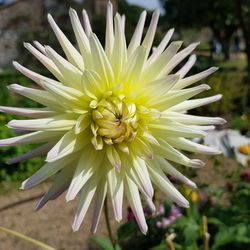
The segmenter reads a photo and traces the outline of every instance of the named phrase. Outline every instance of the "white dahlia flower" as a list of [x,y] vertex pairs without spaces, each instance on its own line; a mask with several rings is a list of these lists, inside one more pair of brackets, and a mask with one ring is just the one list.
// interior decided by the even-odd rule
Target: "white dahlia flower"
[[146,36],[142,39],[146,14],[145,10],[141,15],[131,40],[127,46],[125,35],[125,19],[117,13],[113,19],[112,4],[108,3],[107,14],[105,50],[92,30],[87,13],[83,11],[83,28],[75,10],[70,9],[69,13],[79,50],[74,47],[56,24],[51,15],[48,15],[48,20],[66,56],[66,59],[49,46],[44,46],[35,41],[33,46],[26,42],[24,47],[37,58],[56,78],[52,79],[34,72],[14,62],[15,68],[37,84],[39,88],[31,88],[13,84],[9,86],[10,91],[26,97],[43,105],[43,108],[0,107],[1,111],[16,115],[21,115],[32,119],[10,121],[7,126],[16,131],[26,132],[21,135],[0,141],[0,146],[10,146],[28,143],[44,143],[35,149],[22,155],[9,160],[11,164],[33,157],[46,154],[46,163],[33,175],[22,183],[21,189],[29,189],[54,175],[54,183],[37,204],[38,209],[67,190],[66,201],[73,200],[79,192],[80,197],[73,224],[73,230],[78,230],[92,201],[94,204],[92,226],[91,230],[95,233],[105,198],[108,194],[111,200],[115,219],[118,221],[122,220],[122,206],[124,194],[132,209],[141,231],[146,234],[147,228],[140,197],[140,193],[151,209],[155,209],[152,201],[154,185],[164,192],[168,198],[180,206],[188,207],[188,202],[169,180],[165,174],[173,176],[191,187],[195,187],[194,183],[179,172],[171,163],[176,163],[195,168],[205,165],[201,160],[188,158],[180,150],[210,154],[218,154],[217,150],[192,142],[192,138],[206,135],[205,131],[215,128],[211,124],[224,124],[224,119],[188,115],[188,110],[219,100],[221,95],[190,100],[194,96],[210,88],[206,85],[188,87],[217,70],[213,67],[192,76],[184,77],[196,61],[196,56],[192,55],[179,71],[172,73],[173,69],[194,50],[198,43],[194,43],[181,50],[182,41],[171,42],[167,47],[174,29],[168,31],[159,45],[151,52],[152,45],[157,26],[159,11],[154,11]]

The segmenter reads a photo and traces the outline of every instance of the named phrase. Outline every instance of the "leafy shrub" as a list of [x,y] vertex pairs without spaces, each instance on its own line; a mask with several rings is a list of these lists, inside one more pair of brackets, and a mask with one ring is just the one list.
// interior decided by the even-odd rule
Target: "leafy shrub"
[[[27,177],[33,173],[41,164],[41,159],[37,158],[22,162],[18,164],[9,165],[5,163],[8,159],[18,155],[26,152],[32,149],[32,145],[21,145],[23,146],[11,147],[0,147],[0,181],[16,181],[21,180]],[[20,97],[17,95],[13,94],[7,89],[7,85],[13,83],[18,83],[24,85],[26,85],[31,81],[17,72],[5,71],[0,74],[0,82],[1,86],[0,99],[0,105],[8,106],[25,107],[39,107],[36,103],[26,98]],[[15,135],[6,125],[14,116],[9,115],[5,114],[0,114],[0,138],[2,139],[10,137]]]
[[222,72],[218,72],[212,75],[202,82],[211,86],[211,90],[210,90],[199,95],[199,97],[205,97],[218,94],[219,93],[223,95],[222,99],[218,102],[205,106],[197,108],[194,112],[198,114],[217,115],[223,115],[230,116],[233,114],[240,114],[243,112],[244,102],[244,98],[247,92],[247,87],[244,81],[244,76],[242,72],[232,71],[226,71]]
[[[160,228],[157,223],[162,216],[172,218],[169,212],[172,205],[169,201],[164,201],[164,213],[157,213],[150,216],[145,206],[144,211],[148,226],[148,231],[147,235],[143,235],[140,231],[135,219],[130,215],[127,222],[123,223],[118,229],[117,234],[116,246],[120,245],[122,249],[143,249],[158,250],[171,249],[166,242],[166,237],[174,233],[175,237],[173,243],[176,250],[198,250],[205,249],[205,233],[209,233],[209,245],[211,250],[225,250],[232,249],[237,250],[250,249],[250,190],[250,174],[248,170],[243,171],[238,167],[230,176],[231,182],[225,186],[215,188],[204,184],[200,186],[201,194],[191,190],[181,185],[180,188],[190,203],[190,207],[186,209],[180,210],[181,214],[170,223]],[[98,236],[90,239],[102,250],[112,250],[120,248],[113,248],[109,240]],[[227,197],[227,200],[220,202],[222,195]],[[193,193],[196,193],[197,197],[194,199]],[[131,214],[130,209],[127,214]]]

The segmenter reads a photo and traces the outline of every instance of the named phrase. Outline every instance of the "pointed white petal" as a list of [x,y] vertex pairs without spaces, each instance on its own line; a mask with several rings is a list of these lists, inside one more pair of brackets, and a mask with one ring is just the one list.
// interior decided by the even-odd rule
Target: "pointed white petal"
[[209,90],[210,88],[208,85],[204,84],[198,86],[186,89],[180,90],[172,90],[172,89],[165,94],[162,98],[157,100],[153,99],[152,98],[152,102],[149,98],[148,102],[148,106],[155,108],[156,108],[161,111],[162,111],[166,110],[175,105],[184,101],[206,90]]
[[114,73],[115,79],[116,82],[120,82],[120,79],[121,73],[124,67],[127,60],[127,54],[126,41],[124,33],[122,29],[122,27],[121,16],[118,14],[117,13],[114,20],[115,26],[115,32],[114,45],[112,53],[111,62]]
[[71,157],[68,157],[64,159],[61,159],[55,162],[51,163],[47,163],[43,166],[34,174],[23,182],[22,181],[21,189],[28,189],[33,187],[38,184],[47,179],[69,164],[75,161],[76,159],[76,155],[72,155]]
[[[151,82],[145,84],[143,88],[140,89],[141,92],[140,97],[141,98],[147,98],[147,99],[151,98],[150,102],[157,102],[163,96],[178,82],[179,78],[179,76],[177,75],[171,74],[173,75],[167,75],[166,77],[155,80]],[[152,93],[154,93],[153,97],[152,98]]]
[[49,118],[45,118],[29,120],[12,120],[8,123],[8,127],[15,129],[29,131],[35,130],[34,131],[40,130],[49,131],[66,131],[70,129],[75,125],[76,121],[73,117],[72,115],[59,115]]
[[208,97],[198,99],[190,100],[185,101],[178,104],[174,106],[169,108],[169,110],[177,112],[181,112],[186,111],[192,109],[215,102],[221,99],[222,97],[223,96],[219,94],[217,95],[216,95]]
[[193,138],[198,137],[202,137],[206,136],[206,133],[204,131],[192,129],[190,126],[186,126],[180,123],[175,122],[174,120],[168,119],[163,117],[154,123],[148,123],[147,125],[154,135],[156,135],[161,136],[159,135],[166,136],[171,136]]
[[90,37],[90,42],[91,52],[93,59],[95,70],[100,76],[106,84],[106,86],[112,86],[112,85],[114,82],[114,77],[112,68],[99,40],[98,39],[95,34],[91,34]]
[[53,62],[47,56],[43,54],[38,50],[35,48],[29,43],[24,43],[24,47],[40,61],[59,81],[61,81],[63,80],[63,76],[59,70]]
[[171,59],[176,53],[179,49],[181,47],[182,43],[181,41],[175,41],[177,42],[172,42],[162,54],[158,56],[158,58],[152,62],[149,61],[145,67],[144,71],[143,78],[142,80],[145,82],[149,82],[160,78],[166,75],[164,72],[166,71],[167,66],[166,66]]
[[121,22],[122,26],[121,24],[122,28],[123,33],[125,33],[125,28],[126,16],[123,14],[121,17]]
[[86,67],[90,67],[91,65],[91,58],[89,41],[87,36],[84,31],[78,16],[75,10],[71,8],[70,8],[69,12],[70,18],[75,35],[80,51],[83,58],[84,63]]
[[130,91],[129,90],[129,87],[131,87],[135,88],[135,85],[139,85],[136,83],[138,83],[141,76],[146,62],[147,56],[147,51],[145,47],[141,46],[139,47],[138,47],[127,63],[123,73],[124,77],[125,77],[124,82],[126,85],[126,90]]
[[150,57],[149,60],[149,62],[153,62],[165,49],[171,38],[174,32],[174,29],[170,29],[165,35],[161,42],[158,46],[154,51]]
[[[96,191],[95,198],[94,210],[93,215],[91,228],[91,232],[94,233],[96,232],[100,217],[104,201],[106,197],[107,191],[107,182],[106,180],[100,183],[99,183]],[[105,177],[104,179],[106,179]]]
[[45,144],[30,151],[21,155],[15,157],[7,160],[7,164],[13,164],[29,159],[37,156],[46,155],[46,154],[51,148],[53,144],[54,143],[48,142],[50,143]]
[[81,191],[80,198],[77,208],[74,220],[72,225],[73,231],[75,231],[79,230],[81,224],[85,216],[91,202],[95,193],[96,193],[97,186],[97,182],[95,178],[92,177],[88,182],[85,187],[85,189]]
[[148,229],[145,218],[142,206],[138,189],[135,183],[126,175],[125,184],[126,182],[125,190],[128,201],[135,216],[137,222],[140,229],[143,234],[146,234]]
[[33,41],[33,43],[37,48],[38,50],[39,48],[40,52],[43,52],[41,53],[46,54],[45,48],[44,47],[41,43],[37,41]]
[[50,24],[61,46],[69,61],[70,62],[81,70],[84,70],[84,64],[82,56],[80,54],[70,42],[58,26],[50,14],[48,14],[48,21]]
[[86,108],[86,104],[84,102],[83,104],[82,96],[83,98],[83,93],[74,88],[66,86],[61,85],[59,86],[55,84],[52,83],[54,82],[46,81],[42,81],[41,84],[45,90],[46,90],[56,97],[56,98],[60,100],[61,105],[64,104],[65,106],[69,106],[69,108],[70,109],[72,105],[76,105],[80,108]]
[[146,11],[143,11],[140,16],[138,23],[136,27],[133,35],[129,44],[128,49],[128,56],[130,57],[136,49],[139,45],[140,46],[141,39],[143,32],[146,16]]
[[83,20],[83,25],[86,35],[89,37],[92,31],[92,30],[89,19],[88,15],[85,9],[84,8],[82,12]]
[[91,118],[89,113],[85,113],[85,114],[80,115],[76,122],[74,133],[77,134],[81,133],[82,132],[89,127],[91,122]]
[[148,144],[142,139],[144,138],[140,138],[137,136],[134,140],[132,145],[131,146],[132,152],[136,155],[144,159],[152,159],[153,157],[153,151],[151,147],[152,146]]
[[142,137],[150,143],[152,144],[159,145],[159,143],[156,138],[155,138],[149,130],[144,129],[143,134],[142,132]]
[[42,208],[49,200],[51,200],[55,199],[65,191],[68,187],[70,183],[74,171],[74,167],[73,169],[71,165],[65,167],[55,176],[54,181],[51,187],[50,188],[43,196],[39,201],[36,206],[36,210],[38,210]]
[[69,62],[61,56],[54,50],[50,47],[49,46],[45,46],[45,49],[48,56],[54,63],[57,67],[63,76],[64,80],[63,83],[66,85],[68,85],[79,89],[81,84],[82,71],[81,71],[76,67]]
[[46,161],[48,162],[52,162],[71,154],[80,150],[88,144],[90,139],[90,135],[87,134],[89,133],[84,133],[80,135],[75,136],[74,130],[69,130],[55,145],[49,152],[47,155]]
[[62,135],[62,132],[60,131],[55,131],[51,132],[47,131],[39,131],[31,133],[30,133],[19,136],[14,137],[0,140],[0,146],[13,146],[22,144],[35,143],[46,142],[57,139],[58,138]]
[[192,188],[197,188],[196,184],[190,180],[185,176],[181,173],[167,161],[164,158],[160,157],[156,157],[163,171],[178,179],[180,181],[184,183]]
[[41,75],[37,73],[32,71],[18,63],[19,62],[13,61],[13,66],[21,73],[27,77],[32,80],[39,85],[40,85],[40,81],[43,80],[49,80],[54,82],[58,84],[62,84],[60,82],[56,81]]
[[155,185],[159,187],[161,191],[163,191],[168,197],[169,198],[180,206],[185,207],[189,207],[189,203],[188,202],[182,195],[171,183],[166,176],[162,171],[158,165],[154,162],[150,162],[149,167],[150,165],[149,169],[151,176],[152,179]]
[[51,94],[46,91],[42,90],[25,87],[17,84],[12,84],[8,86],[9,90],[15,93],[19,94],[37,102],[45,106],[47,106],[53,108],[53,110],[59,109],[60,111],[61,107],[58,105],[60,105]]
[[113,168],[111,168],[107,175],[108,181],[109,191],[111,198],[111,200],[115,218],[118,222],[122,220],[122,209],[123,199],[124,187],[123,176],[119,173]]
[[162,112],[162,116],[160,117],[170,119],[183,124],[188,125],[211,125],[209,124],[219,125],[223,124],[226,122],[225,119],[218,117],[214,117],[196,116],[187,114],[183,114],[178,112],[164,111],[166,112]]
[[156,151],[158,155],[160,155],[169,160],[180,164],[194,168],[196,168],[204,166],[204,164],[202,161],[195,159],[190,159],[180,152],[172,147],[170,144],[165,141],[161,139],[159,139],[160,144],[161,144],[160,146],[154,145],[155,153]]
[[119,154],[113,145],[106,147],[106,151],[107,157],[111,164],[115,169],[119,171],[121,167],[121,160]]
[[[78,193],[92,177],[94,173],[96,173],[97,169],[99,168],[101,163],[103,159],[103,155],[102,153],[98,153],[94,151],[88,150],[84,150],[81,154],[81,156],[78,162],[75,170],[74,175],[68,190],[66,197],[67,202],[68,202],[74,199]],[[98,175],[101,176],[102,171],[99,171]],[[85,186],[83,191],[84,193],[85,191]]]
[[192,128],[191,129],[201,130],[202,131],[206,131],[204,132],[210,131],[215,129],[215,126],[212,125],[208,126],[204,126],[192,125],[188,127]]
[[111,2],[109,1],[107,5],[106,25],[106,29],[105,44],[105,51],[107,55],[108,58],[111,58],[112,50],[113,52],[114,39],[113,22],[113,6]]
[[53,111],[51,111],[45,108],[20,108],[16,107],[0,106],[0,112],[2,112],[14,115],[18,115],[35,118],[49,117],[50,116],[55,115],[55,112]]
[[192,53],[192,51],[200,44],[198,43],[192,43],[194,44],[190,44],[189,46],[182,50],[174,56],[171,60],[167,65],[166,70],[163,71],[165,75],[166,74],[169,74],[179,63],[191,53]]
[[154,192],[149,175],[147,166],[146,165],[144,160],[139,158],[136,159],[136,161],[134,157],[134,168],[139,178],[142,183],[142,184],[145,188],[146,191],[147,189],[147,193],[150,198],[153,198]]
[[154,192],[149,175],[147,166],[146,165],[144,160],[137,157],[138,158],[133,157],[133,170],[135,173],[137,177],[139,183],[140,183],[143,190],[147,197],[152,199],[153,197]]
[[212,67],[208,69],[197,74],[184,78],[181,80],[179,82],[175,87],[175,89],[181,89],[191,85],[192,84],[201,80],[205,78],[211,74],[218,70],[218,68],[214,67]]
[[145,202],[146,202],[148,207],[153,214],[156,210],[156,208],[154,204],[152,199],[148,198],[145,198]]
[[93,70],[85,70],[82,77],[82,88],[85,94],[91,98],[93,99],[97,99],[102,97],[103,92],[105,92],[106,84],[104,83],[103,82],[100,76]]
[[160,15],[160,10],[155,10],[153,13],[149,27],[145,37],[142,44],[143,46],[147,47],[148,51],[150,51],[154,38],[156,32],[158,20]]
[[181,77],[179,78],[183,78],[189,71],[195,63],[197,58],[196,55],[191,55],[188,60],[185,64],[180,70],[175,73]]
[[197,152],[209,155],[213,155],[220,154],[221,152],[214,148],[199,144],[184,138],[174,138],[169,137],[165,139],[169,144],[178,149],[185,150],[191,152]]

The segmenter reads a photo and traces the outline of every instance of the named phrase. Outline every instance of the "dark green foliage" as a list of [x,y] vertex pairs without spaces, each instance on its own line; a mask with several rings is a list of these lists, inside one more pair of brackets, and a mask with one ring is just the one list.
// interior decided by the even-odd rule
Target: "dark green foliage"
[[[0,147],[0,181],[17,181],[25,179],[37,170],[41,165],[43,161],[39,158],[35,158],[28,161],[25,161],[18,164],[9,165],[5,163],[8,159],[31,150],[34,147],[31,145],[21,145],[23,146],[9,147]],[[25,77],[16,72],[8,71],[4,71],[0,76],[1,89],[0,96],[0,105],[8,106],[25,107],[39,107],[38,104],[26,98],[21,97],[12,93],[7,89],[7,85],[13,83],[17,83],[27,86],[30,81]],[[2,139],[14,136],[16,135],[5,125],[14,117],[6,114],[0,114],[0,138]]]
[[230,116],[234,114],[242,114],[244,107],[244,97],[246,94],[247,88],[247,84],[244,84],[244,76],[242,72],[234,71],[226,72],[224,71],[220,72],[220,71],[210,76],[206,79],[201,82],[211,86],[211,90],[204,92],[196,97],[205,97],[218,94],[219,93],[223,95],[222,99],[218,102],[205,106],[197,108],[194,112],[200,114],[213,115],[217,115]]
[[164,232],[157,229],[156,224],[155,225],[156,221],[154,218],[148,218],[147,221],[148,227],[148,231],[147,235],[143,235],[140,231],[137,224],[134,220],[131,220],[124,224],[118,229],[117,234],[119,241],[119,242],[122,246],[122,249],[126,250],[133,249],[149,249],[149,248],[154,246],[164,238]]
[[[26,178],[41,166],[42,161],[38,158],[35,158],[31,160],[22,162],[20,164],[16,164],[10,165],[6,164],[6,161],[10,158],[26,152],[32,149],[32,146],[28,145],[24,145],[26,146],[10,147],[1,147],[0,150],[0,182],[3,181],[17,181],[22,180]],[[7,138],[13,136],[13,134],[6,126],[2,125],[0,128],[0,134],[1,138]],[[2,114],[0,116],[1,120],[1,124],[5,121]]]
[[96,244],[99,248],[99,249],[104,250],[121,250],[120,246],[117,244],[116,243],[114,248],[110,240],[104,237],[98,236],[94,235],[96,236],[91,236],[90,239],[92,242]]
[[211,232],[215,235],[212,239],[212,250],[241,249],[250,249],[250,212],[250,184],[245,182],[241,183],[239,179],[239,184],[235,186],[235,190],[230,194],[230,205],[225,207],[221,206],[210,207],[207,212],[211,216],[208,221]]
[[[182,210],[182,215],[168,226],[164,228],[160,228],[156,226],[156,222],[159,221],[160,215],[152,216],[146,215],[148,227],[148,232],[146,236],[141,233],[135,220],[130,220],[119,227],[117,233],[117,239],[116,244],[120,245],[122,249],[134,249],[157,250],[169,249],[166,243],[166,236],[172,233],[177,234],[173,241],[176,250],[200,250],[204,249],[203,226],[201,219],[204,214],[207,218],[208,232],[210,235],[209,245],[211,250],[225,250],[232,249],[237,250],[250,249],[250,183],[241,179],[240,174],[241,168],[231,174],[230,178],[233,182],[231,191],[225,187],[214,188],[204,185],[200,185],[199,189],[201,189],[208,194],[208,199],[206,203],[193,202],[187,197],[190,202],[190,208]],[[104,240],[101,236],[93,241],[102,249],[112,249],[103,246],[111,244],[108,239]],[[227,202],[211,202],[212,199],[220,200],[224,194],[228,197]],[[168,200],[165,204],[166,214],[170,204]],[[182,185],[181,189],[186,190]]]

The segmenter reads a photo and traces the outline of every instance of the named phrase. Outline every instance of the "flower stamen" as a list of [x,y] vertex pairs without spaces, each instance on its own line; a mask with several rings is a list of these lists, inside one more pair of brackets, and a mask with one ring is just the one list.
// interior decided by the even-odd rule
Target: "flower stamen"
[[[110,145],[117,144],[128,141],[129,142],[133,141],[137,133],[138,125],[138,117],[136,113],[136,105],[128,103],[124,100],[122,95],[118,96],[112,96],[103,99],[95,105],[92,105],[93,109],[92,114],[92,130],[94,137],[101,137],[105,144]],[[97,139],[93,139],[92,143],[93,143],[96,148],[96,143]]]

